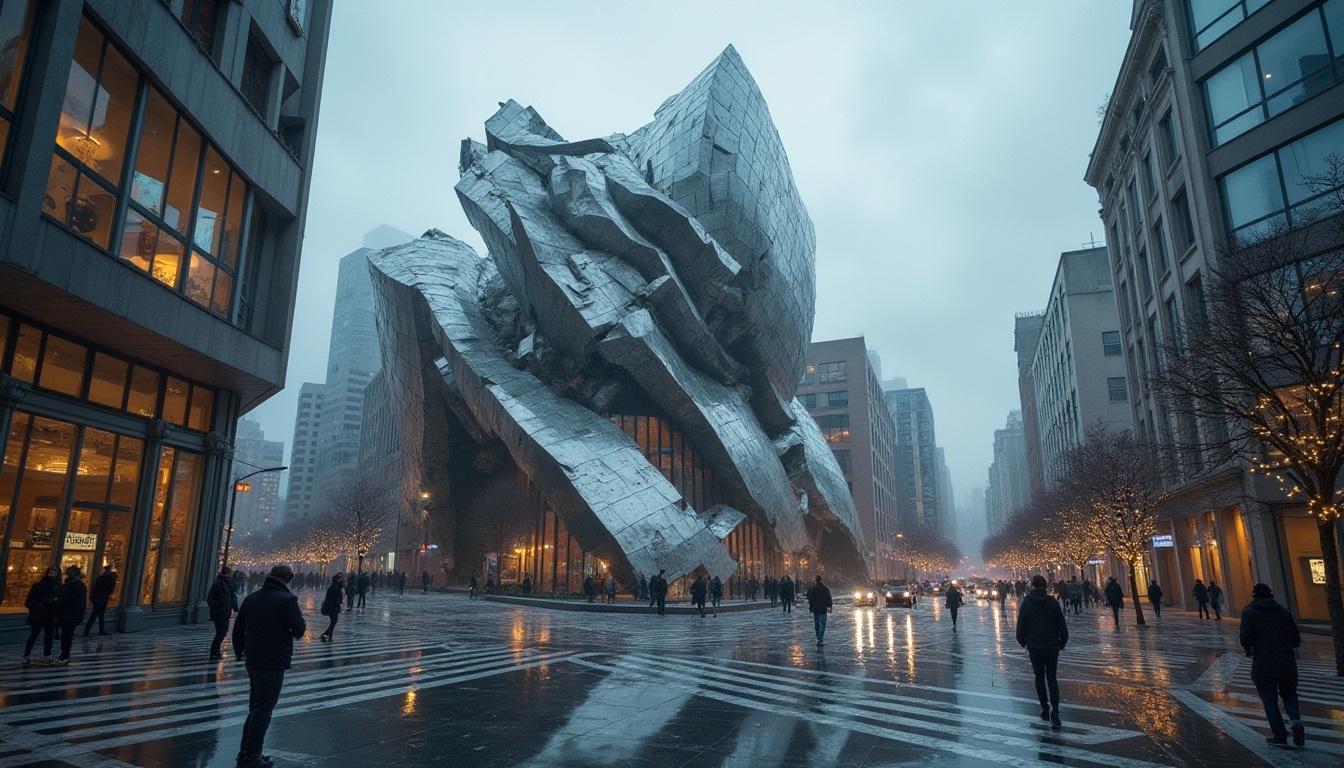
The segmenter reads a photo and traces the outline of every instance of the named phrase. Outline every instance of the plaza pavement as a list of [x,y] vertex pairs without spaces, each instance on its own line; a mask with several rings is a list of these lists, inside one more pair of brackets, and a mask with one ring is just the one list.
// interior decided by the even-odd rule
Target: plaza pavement
[[[628,612],[572,612],[441,594],[375,594],[364,613],[343,614],[333,644],[315,641],[325,624],[309,590],[299,594],[309,620],[309,635],[299,643],[266,744],[276,766],[681,766],[1110,766],[1261,766],[1322,768],[1344,766],[1344,682],[1332,675],[1327,637],[1304,637],[1301,692],[1308,737],[1306,750],[1285,750],[1264,744],[1268,730],[1236,637],[1237,621],[1201,622],[1188,614],[1170,614],[1139,629],[1128,611],[1115,632],[1107,609],[1069,618],[1073,636],[1060,664],[1064,728],[1056,731],[1040,720],[1028,660],[1013,640],[1013,608],[968,605],[956,634],[939,602],[929,597],[913,610],[836,607],[823,649],[816,647],[809,615],[766,610],[741,611],[708,618]],[[0,646],[0,767],[232,766],[246,712],[248,678],[225,644],[226,663],[207,663],[210,624],[77,641],[70,667],[18,666],[21,645]]]

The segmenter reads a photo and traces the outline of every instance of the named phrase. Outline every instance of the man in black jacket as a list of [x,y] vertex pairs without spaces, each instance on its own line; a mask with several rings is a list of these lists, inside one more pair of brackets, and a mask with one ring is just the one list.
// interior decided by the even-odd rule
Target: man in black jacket
[[233,590],[232,571],[226,566],[221,568],[216,580],[208,592],[207,601],[211,620],[215,627],[215,634],[210,647],[209,658],[212,661],[222,660],[222,642],[228,632],[230,618],[238,609],[237,597]]
[[269,768],[271,760],[262,754],[265,736],[282,688],[285,672],[290,668],[294,639],[302,638],[307,628],[295,596],[287,588],[294,574],[287,565],[275,565],[261,587],[245,599],[238,613],[232,636],[235,653],[239,660],[245,659],[250,682],[249,713],[244,725],[238,763],[241,768]]
[[830,590],[824,583],[821,575],[817,575],[814,584],[806,594],[809,605],[809,609],[814,618],[814,627],[817,638],[817,646],[823,646],[828,614],[833,606],[833,600]]
[[87,610],[88,599],[88,590],[82,579],[81,569],[75,565],[70,565],[65,569],[66,580],[58,592],[56,606],[61,634],[61,653],[55,664],[60,665],[68,665],[75,631],[84,618]]
[[100,636],[110,634],[105,631],[104,620],[105,611],[115,590],[117,577],[110,564],[104,566],[104,572],[95,579],[90,590],[89,599],[92,606],[92,611],[89,617],[83,633],[83,637],[89,637],[95,618],[98,623]]
[[26,643],[21,664],[27,667],[30,663],[29,657],[39,634],[43,636],[44,661],[50,663],[55,628],[57,624],[56,599],[59,589],[60,568],[55,565],[48,567],[43,577],[32,585],[25,600],[25,606],[29,612],[27,623],[31,629]]
[[1301,636],[1292,614],[1274,600],[1271,588],[1262,582],[1252,588],[1252,600],[1241,612],[1240,643],[1252,658],[1251,677],[1261,698],[1273,736],[1267,739],[1269,745],[1286,746],[1288,734],[1277,700],[1281,697],[1290,721],[1293,744],[1301,747],[1305,742],[1305,733],[1301,718],[1297,693],[1298,675],[1295,651],[1301,644]]
[[[657,576],[649,581],[649,587],[651,599],[651,606],[656,604],[658,615],[665,615],[665,606],[668,588],[668,584],[665,574],[666,570],[660,570]],[[589,602],[593,602],[590,596]]]
[[1035,677],[1035,684],[1042,710],[1041,719],[1050,721],[1053,728],[1063,727],[1059,715],[1059,688],[1057,680],[1057,670],[1059,655],[1067,643],[1069,634],[1064,614],[1058,602],[1047,594],[1047,581],[1038,573],[1031,581],[1032,590],[1022,599],[1018,612],[1016,638],[1020,646],[1025,647],[1028,651]]

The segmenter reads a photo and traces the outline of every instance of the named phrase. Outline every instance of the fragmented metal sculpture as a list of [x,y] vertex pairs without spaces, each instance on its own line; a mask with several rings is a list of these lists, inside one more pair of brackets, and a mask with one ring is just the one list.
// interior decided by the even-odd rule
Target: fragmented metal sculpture
[[[506,454],[584,549],[612,559],[621,575],[667,570],[672,579],[701,568],[726,579],[738,568],[723,540],[746,519],[763,531],[767,544],[788,555],[814,551],[827,536],[828,567],[858,575],[867,570],[857,513],[833,454],[809,414],[793,399],[811,332],[814,308],[814,234],[762,94],[731,46],[687,88],[657,109],[654,121],[629,135],[566,142],[532,109],[509,100],[486,123],[486,144],[463,141],[458,197],[491,257],[433,229],[415,242],[380,252],[370,259],[379,305],[379,333],[401,435],[424,435],[403,447],[407,462],[435,485],[436,464]],[[714,479],[719,498],[694,502],[618,422],[620,416],[654,416],[676,429]],[[444,419],[471,438],[449,449]]]

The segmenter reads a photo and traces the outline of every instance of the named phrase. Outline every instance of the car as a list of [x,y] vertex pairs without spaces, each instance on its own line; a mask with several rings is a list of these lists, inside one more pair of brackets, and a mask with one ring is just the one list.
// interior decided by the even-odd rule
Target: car
[[868,606],[869,607],[876,607],[877,592],[871,587],[861,587],[854,590],[853,595],[853,605],[856,607]]
[[915,592],[911,587],[904,585],[894,585],[889,587],[885,591],[885,606],[889,608],[892,607],[898,607],[913,608],[917,600]]
[[978,599],[990,601],[997,601],[999,598],[999,592],[995,585],[991,584],[979,584],[974,590],[974,596]]

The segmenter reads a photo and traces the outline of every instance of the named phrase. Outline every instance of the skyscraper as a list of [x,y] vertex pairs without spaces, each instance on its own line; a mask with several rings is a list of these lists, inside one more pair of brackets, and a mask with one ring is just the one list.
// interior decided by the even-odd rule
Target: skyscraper
[[896,506],[902,526],[916,525],[930,529],[949,539],[953,528],[939,487],[947,480],[940,477],[945,473],[936,439],[933,410],[923,387],[886,391],[884,396],[895,427],[896,453]]
[[[253,536],[267,533],[279,525],[278,508],[280,473],[272,472],[257,475],[247,481],[248,491],[237,491],[234,503],[234,542],[239,543]],[[284,442],[266,440],[260,423],[249,419],[240,419],[235,437],[233,467],[231,477],[241,477],[262,469],[281,466],[284,462]]]
[[1004,429],[995,430],[993,449],[994,462],[989,469],[985,495],[985,511],[988,534],[993,535],[1002,530],[1008,517],[1027,503],[1029,482],[1026,461],[1025,438],[1021,410],[1014,410],[1009,413]]

